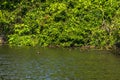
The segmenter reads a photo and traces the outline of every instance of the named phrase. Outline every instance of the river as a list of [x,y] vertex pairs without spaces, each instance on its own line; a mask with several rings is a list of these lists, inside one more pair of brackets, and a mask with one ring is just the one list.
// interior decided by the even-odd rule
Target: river
[[[120,80],[120,56],[117,56],[107,51],[94,50],[80,51],[80,48],[76,49],[58,48],[48,48],[30,47],[15,47],[1,46],[0,49],[0,80]],[[36,53],[40,52],[39,53],[39,54]]]

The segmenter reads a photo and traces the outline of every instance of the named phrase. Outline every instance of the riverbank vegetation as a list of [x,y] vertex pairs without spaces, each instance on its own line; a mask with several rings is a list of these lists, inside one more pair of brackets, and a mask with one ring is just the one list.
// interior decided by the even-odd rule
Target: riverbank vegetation
[[94,46],[98,48],[109,48],[115,43],[120,41],[120,1],[118,0],[10,0],[12,1],[6,0],[1,0],[0,3],[0,32],[2,36],[3,34],[7,37],[7,41],[9,45],[16,46],[16,45],[23,46],[59,46],[63,47],[86,46]]

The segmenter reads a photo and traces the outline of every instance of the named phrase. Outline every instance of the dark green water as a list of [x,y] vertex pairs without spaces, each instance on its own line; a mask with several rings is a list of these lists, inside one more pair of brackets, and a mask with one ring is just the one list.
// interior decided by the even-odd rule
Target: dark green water
[[[1,47],[0,48],[0,80],[120,80],[120,57],[109,53],[106,51],[85,51],[83,52],[78,49],[74,50],[65,49],[55,48],[21,48],[19,47],[15,48],[11,48],[3,46]],[[36,54],[37,51],[40,51],[40,54]]]

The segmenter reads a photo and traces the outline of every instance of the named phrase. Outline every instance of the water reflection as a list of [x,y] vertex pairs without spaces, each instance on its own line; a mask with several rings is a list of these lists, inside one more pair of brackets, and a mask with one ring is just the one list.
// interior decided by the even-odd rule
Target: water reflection
[[[64,49],[42,48],[18,48],[0,47],[0,80],[119,80],[120,68],[120,58],[118,58],[111,54],[108,54],[104,51],[98,51],[80,52],[79,49],[74,50],[70,51],[68,49]],[[37,51],[40,51],[40,55],[36,54]]]

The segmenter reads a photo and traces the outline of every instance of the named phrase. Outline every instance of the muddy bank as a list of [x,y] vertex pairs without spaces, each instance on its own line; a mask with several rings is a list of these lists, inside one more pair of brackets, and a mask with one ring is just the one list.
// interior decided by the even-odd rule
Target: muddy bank
[[4,36],[0,36],[0,45],[2,45],[6,44],[6,38]]

